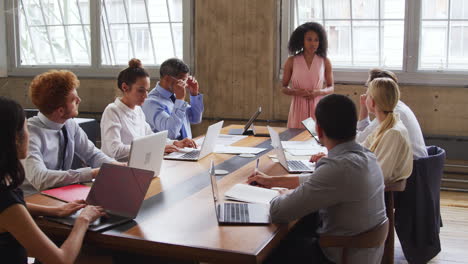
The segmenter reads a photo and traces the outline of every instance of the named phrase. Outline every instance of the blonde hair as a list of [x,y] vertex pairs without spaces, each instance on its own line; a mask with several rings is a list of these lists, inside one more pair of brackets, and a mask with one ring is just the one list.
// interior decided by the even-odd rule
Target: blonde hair
[[397,104],[400,98],[400,93],[398,85],[395,81],[390,78],[376,78],[369,83],[368,94],[374,101],[378,109],[386,114],[386,117],[380,125],[378,130],[370,147],[370,150],[374,152],[379,144],[385,132],[394,126],[397,120],[393,111]]
[[376,68],[372,68],[374,69],[369,70],[369,74],[368,79],[366,82],[368,84],[372,81],[377,78],[386,78],[384,77],[390,78],[397,83],[398,83],[398,79],[396,75],[392,72],[384,69]]

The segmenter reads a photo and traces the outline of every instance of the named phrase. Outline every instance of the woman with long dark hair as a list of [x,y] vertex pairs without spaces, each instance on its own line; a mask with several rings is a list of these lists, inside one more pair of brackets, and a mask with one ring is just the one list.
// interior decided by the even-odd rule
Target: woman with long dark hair
[[[0,130],[0,257],[3,263],[27,263],[27,255],[34,257],[44,263],[73,263],[79,253],[83,239],[89,224],[104,214],[103,208],[94,206],[88,206],[82,201],[77,201],[57,207],[44,206],[26,203],[23,198],[23,193],[19,187],[26,176],[20,160],[27,157],[29,135],[27,129],[24,111],[18,103],[10,99],[0,96],[0,122],[3,126]],[[72,214],[83,208],[70,234],[60,248],[55,245],[39,228],[34,221],[31,215],[42,215],[64,217]]]

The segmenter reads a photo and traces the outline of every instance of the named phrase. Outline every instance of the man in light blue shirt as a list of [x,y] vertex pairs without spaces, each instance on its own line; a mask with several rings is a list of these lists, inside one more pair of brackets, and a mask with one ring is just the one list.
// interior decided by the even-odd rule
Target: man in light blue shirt
[[[176,58],[172,58],[167,60],[161,64],[160,71],[160,80],[155,87],[149,94],[142,107],[146,117],[146,121],[150,124],[151,128],[154,132],[168,130],[168,138],[175,140],[181,140],[185,138],[192,138],[192,136],[190,124],[197,124],[201,122],[204,109],[203,99],[203,95],[199,93],[199,86],[195,78],[189,75],[189,67],[182,61]],[[186,93],[187,89],[190,94],[190,104],[185,101]]]
[[[316,130],[320,140],[328,150],[328,156],[322,157],[317,161],[317,157],[313,157],[313,161],[317,162],[315,172],[309,175],[293,176],[269,176],[262,173],[249,177],[249,183],[255,182],[259,185],[265,187],[285,187],[292,190],[276,197],[270,203],[270,213],[273,223],[284,223],[303,218],[283,241],[270,259],[273,263],[328,263],[329,260],[340,264],[342,250],[338,248],[320,248],[317,242],[318,237],[324,233],[332,235],[345,236],[360,234],[373,228],[386,220],[386,215],[384,199],[384,178],[375,155],[364,147],[355,142],[357,114],[354,104],[350,99],[342,95],[333,94],[322,98],[316,107]],[[348,263],[380,263],[383,253],[383,243],[380,247],[372,248],[353,248],[348,251]],[[313,219],[318,216],[319,220]]]
[[[68,71],[50,71],[35,77],[30,86],[29,91],[32,102],[37,106],[40,111],[37,116],[28,119],[29,141],[28,157],[24,160],[25,174],[25,181],[21,187],[27,195],[50,188],[80,182],[89,181],[96,176],[102,163],[116,162],[95,147],[81,127],[72,119],[78,115],[78,106],[81,100],[76,91],[79,85],[79,81],[73,73]],[[75,154],[90,167],[71,169],[73,158]]]

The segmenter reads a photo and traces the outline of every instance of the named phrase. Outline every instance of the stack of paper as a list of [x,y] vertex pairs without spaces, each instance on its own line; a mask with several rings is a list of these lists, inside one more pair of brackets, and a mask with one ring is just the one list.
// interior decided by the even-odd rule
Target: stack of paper
[[279,194],[278,191],[244,184],[237,184],[224,194],[227,199],[239,201],[253,203],[269,204],[271,200]]
[[[233,144],[249,136],[237,135],[233,135],[219,134],[215,144],[218,145],[228,146]],[[194,141],[198,144],[197,145],[201,146],[204,140],[204,137],[201,137],[197,139]]]

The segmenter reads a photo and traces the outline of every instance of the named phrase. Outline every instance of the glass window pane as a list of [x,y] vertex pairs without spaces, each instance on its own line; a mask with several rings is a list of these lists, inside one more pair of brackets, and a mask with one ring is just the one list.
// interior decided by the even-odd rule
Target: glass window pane
[[468,19],[468,1],[466,0],[452,0],[451,3],[451,18],[454,19]]
[[171,19],[171,22],[182,22],[183,14],[182,0],[170,0],[169,3],[169,7]]
[[352,15],[353,19],[378,19],[378,17],[379,5],[378,0],[352,0],[352,11],[353,11]]
[[463,22],[455,21],[451,23],[450,36],[450,45],[449,54],[448,69],[459,70],[467,70],[468,68],[468,22]]
[[76,64],[87,64],[87,65],[91,64],[91,53],[89,39],[90,41],[90,26],[68,26],[67,28],[68,32],[70,49],[72,53],[73,63]]
[[351,65],[352,60],[351,53],[351,29],[350,22],[344,21],[331,21],[326,23],[326,29],[328,36],[329,47],[328,51],[330,59],[334,67],[337,66],[343,66],[345,67]]
[[42,0],[41,2],[46,24],[51,25],[58,25],[62,24],[61,14],[61,10],[59,4],[57,0]]
[[40,6],[35,0],[24,0],[19,2],[19,7],[20,11],[19,13],[20,19],[25,17],[26,16],[27,21],[30,26],[35,25],[44,25],[45,23],[42,14]]
[[405,0],[381,0],[381,2],[382,18],[387,19],[404,19],[405,13]]
[[295,0],[295,9],[294,11],[296,19],[294,19],[294,29],[298,26],[307,22],[313,21],[317,21],[321,22],[322,20],[322,1],[320,0]]
[[55,60],[54,63],[61,64],[68,64],[72,63],[70,52],[67,45],[66,40],[64,29],[62,26],[52,26],[48,27],[49,31],[50,39],[52,45],[53,55]]
[[450,0],[422,0],[422,18],[425,19],[447,19],[448,17],[448,1]]
[[165,0],[150,0],[152,1],[148,1],[148,8],[150,20],[150,22],[167,22],[169,21],[168,10],[167,5]]
[[183,28],[182,23],[176,23],[172,24],[174,35],[174,39],[176,50],[176,57],[181,58],[183,57]]
[[349,19],[350,17],[350,4],[349,0],[327,0],[329,1],[324,1],[325,13],[325,19]]
[[30,38],[29,32],[24,19],[20,19],[19,21],[20,33],[19,37],[20,45],[20,64],[23,65],[30,65],[35,63],[32,63],[36,60],[35,53],[36,55],[34,48],[33,43]]
[[134,57],[133,53],[132,46],[129,36],[128,28],[127,24],[115,24],[110,26],[110,35],[112,39],[112,43],[113,47],[115,62],[116,65],[127,65],[130,58]]
[[382,35],[383,39],[382,44],[382,60],[379,66],[391,68],[395,68],[402,69],[403,59],[404,33],[404,21],[383,21]]
[[155,43],[155,49],[157,64],[161,63],[165,60],[171,58],[175,56],[171,33],[169,23],[160,23],[156,24],[152,24],[153,39]]
[[71,0],[59,0],[62,7],[64,24],[66,25],[75,24],[88,24],[90,23],[89,16],[89,4],[88,0],[84,1],[76,0],[69,1]]
[[102,0],[102,10],[103,14],[105,12],[109,23],[127,23],[127,21],[125,9],[124,4],[124,0]]
[[422,21],[420,48],[421,46],[420,57],[420,67],[423,69],[439,69],[441,70],[446,68],[447,42],[447,22],[431,21]]
[[33,64],[49,64],[53,63],[51,49],[48,38],[47,37],[46,29],[43,27],[30,27],[32,41],[36,47],[37,52],[36,55],[37,55],[36,60]]
[[374,66],[379,64],[379,34],[378,21],[353,21],[353,46],[354,62],[354,66],[361,67],[365,67]]
[[152,45],[152,41],[150,36],[150,32],[147,24],[138,24],[136,25],[131,25],[131,29],[133,41],[135,49],[135,57],[140,58],[144,61],[146,65],[155,64]]
[[[148,21],[147,19],[146,8],[144,0],[126,0],[126,5],[128,9],[129,19],[131,23],[144,23]],[[147,1],[150,2],[152,1]]]

